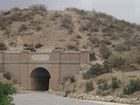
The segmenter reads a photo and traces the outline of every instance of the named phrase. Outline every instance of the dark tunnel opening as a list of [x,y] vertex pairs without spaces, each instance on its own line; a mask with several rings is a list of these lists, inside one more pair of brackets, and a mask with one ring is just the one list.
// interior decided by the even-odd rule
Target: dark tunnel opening
[[49,88],[49,82],[51,77],[50,74],[46,69],[42,68],[38,68],[34,70],[33,70],[30,76],[31,78],[31,84],[32,90],[41,91],[47,91]]

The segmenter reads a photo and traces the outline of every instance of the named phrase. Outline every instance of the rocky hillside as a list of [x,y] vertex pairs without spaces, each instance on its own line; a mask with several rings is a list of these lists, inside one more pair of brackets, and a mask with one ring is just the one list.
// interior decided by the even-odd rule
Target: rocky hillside
[[102,13],[94,11],[86,11],[74,8],[69,8],[64,11],[55,11],[47,10],[43,8],[39,8],[36,6],[32,6],[27,9],[23,9],[15,8],[10,10],[6,12],[1,13],[0,18],[0,40],[1,42],[6,44],[6,51],[11,52],[19,51],[30,47],[32,50],[32,48],[38,51],[39,52],[60,48],[67,50],[71,50],[90,49],[99,50],[101,46],[103,46],[108,47],[111,51],[120,52],[128,52],[133,50],[139,50],[140,40],[140,26],[133,24],[130,23],[123,20],[119,20],[112,16]]

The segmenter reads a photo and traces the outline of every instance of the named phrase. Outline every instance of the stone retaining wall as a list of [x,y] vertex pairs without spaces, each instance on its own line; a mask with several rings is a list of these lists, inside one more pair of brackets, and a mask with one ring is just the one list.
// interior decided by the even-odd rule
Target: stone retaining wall
[[[97,101],[109,102],[120,103],[127,104],[136,105],[140,105],[140,98],[132,98],[130,99],[117,97],[115,96],[98,96],[88,95],[85,93],[77,94],[79,93],[70,93],[70,95],[69,93],[67,97],[78,99],[84,100]],[[63,92],[56,91],[52,90],[49,90],[49,93],[57,95],[63,96],[66,94]]]

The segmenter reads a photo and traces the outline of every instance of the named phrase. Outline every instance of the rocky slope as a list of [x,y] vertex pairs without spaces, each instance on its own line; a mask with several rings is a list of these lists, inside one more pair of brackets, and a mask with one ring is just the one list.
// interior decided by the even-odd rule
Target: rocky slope
[[[61,48],[67,50],[93,49],[94,49],[97,53],[100,47],[101,46],[105,45],[111,50],[117,52],[128,52],[134,50],[139,50],[140,38],[140,26],[138,25],[132,24],[123,20],[119,20],[112,16],[102,13],[94,11],[87,11],[81,10],[74,8],[68,8],[67,10],[63,11],[57,11],[45,10],[45,11],[38,8],[36,9],[31,8],[25,9],[21,9],[15,8],[3,13],[1,13],[0,18],[0,41],[6,44],[8,53],[9,52],[16,52],[22,50],[26,47],[35,47],[35,44],[38,52],[46,51],[51,50],[55,48]],[[37,44],[41,44],[41,46],[37,47]]]

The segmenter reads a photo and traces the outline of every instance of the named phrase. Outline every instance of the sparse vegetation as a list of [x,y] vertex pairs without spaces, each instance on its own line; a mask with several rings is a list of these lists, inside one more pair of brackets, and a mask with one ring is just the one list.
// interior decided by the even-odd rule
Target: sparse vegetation
[[107,81],[103,78],[99,78],[101,79],[98,79],[96,83],[98,84],[98,85],[103,83]]
[[45,5],[41,4],[34,4],[36,5],[32,5],[28,8],[34,11],[47,11],[47,9]]
[[90,70],[89,70],[85,73],[83,74],[83,78],[86,79],[92,78],[100,75],[106,73],[112,72],[112,71],[111,67],[110,67],[108,62],[106,60],[103,65],[97,64],[91,66]]
[[124,87],[123,92],[125,95],[130,95],[137,91],[140,91],[140,79],[135,79],[137,80],[130,80],[130,83]]
[[106,90],[108,90],[110,87],[107,82],[105,82],[103,83],[97,87],[103,91]]
[[65,93],[64,97],[68,97],[66,96],[72,92],[71,90],[66,90]]
[[104,59],[108,59],[111,55],[112,53],[107,46],[103,45],[100,47],[100,52],[102,55]]
[[91,51],[90,54],[90,61],[92,61],[96,60],[95,52],[93,51]]
[[74,44],[69,44],[67,47],[68,50],[78,51],[78,46]]
[[70,79],[71,84],[72,83],[76,81],[75,78],[75,76],[71,76]]
[[74,75],[68,76],[70,75],[66,75],[65,77],[64,75],[63,81],[70,81],[70,83],[76,82],[75,76]]
[[89,79],[93,76],[89,73],[88,72],[84,73],[83,74],[83,79]]
[[94,82],[90,81],[86,83],[85,88],[86,92],[89,92],[93,90],[94,88],[93,83]]
[[26,31],[28,28],[26,24],[22,24],[19,28],[19,32]]
[[11,80],[11,77],[12,79],[10,72],[6,72],[3,74],[3,78],[4,76],[7,80]]
[[43,47],[43,44],[41,43],[37,43],[35,46],[35,48],[39,48]]
[[112,77],[112,85],[111,83],[112,89],[120,88],[121,82],[121,80],[116,77]]
[[0,51],[7,50],[7,46],[4,44],[6,43],[0,42]]
[[62,27],[66,28],[70,34],[73,33],[73,25],[72,16],[67,14],[65,14],[62,18],[61,23],[62,21]]
[[12,47],[16,47],[18,45],[14,42],[12,41],[8,44]]
[[123,51],[130,51],[130,47],[127,45],[121,44],[117,44],[116,46],[115,44],[115,49],[113,49],[120,52]]
[[33,45],[24,44],[24,47],[26,47],[22,50],[28,50],[32,52],[36,52],[36,50]]
[[120,67],[124,67],[126,63],[126,59],[124,57],[120,56],[111,56],[109,60],[110,65],[113,67],[120,68]]

